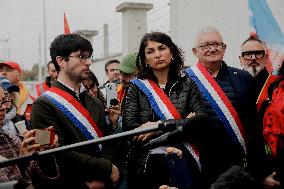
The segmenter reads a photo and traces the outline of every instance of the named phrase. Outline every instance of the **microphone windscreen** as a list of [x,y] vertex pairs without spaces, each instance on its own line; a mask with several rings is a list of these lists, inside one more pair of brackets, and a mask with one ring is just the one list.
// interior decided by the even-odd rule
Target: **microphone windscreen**
[[181,127],[182,127],[182,132],[183,136],[193,137],[197,135],[201,134],[204,132],[206,132],[206,129],[209,125],[210,127],[210,118],[207,114],[203,113],[205,114],[199,114],[193,117],[186,120]]

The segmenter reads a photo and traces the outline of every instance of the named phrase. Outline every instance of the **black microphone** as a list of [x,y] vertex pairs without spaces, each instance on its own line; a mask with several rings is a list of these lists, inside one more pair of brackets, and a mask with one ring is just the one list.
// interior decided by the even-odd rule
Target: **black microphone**
[[158,124],[159,129],[164,132],[172,131],[173,130],[177,128],[176,125],[176,124],[175,120],[171,119],[169,120],[167,120],[162,122]]
[[160,136],[149,141],[147,144],[143,145],[143,148],[150,149],[155,148],[160,146],[165,145],[169,143],[173,144],[175,143],[179,143],[185,140],[190,138],[190,135],[194,135],[195,134],[191,132],[194,130],[196,130],[195,128],[199,127],[198,130],[202,130],[202,127],[207,125],[211,123],[209,123],[210,118],[205,114],[199,114],[185,121],[183,125],[181,126],[175,127],[177,128],[173,130],[163,134]]

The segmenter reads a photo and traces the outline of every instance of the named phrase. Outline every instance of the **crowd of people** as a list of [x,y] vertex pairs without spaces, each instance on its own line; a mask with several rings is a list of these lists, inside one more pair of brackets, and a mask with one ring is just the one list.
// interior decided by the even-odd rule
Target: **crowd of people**
[[[213,27],[206,27],[197,32],[192,50],[198,61],[194,66],[186,67],[183,52],[166,33],[158,32],[147,33],[142,37],[138,52],[128,53],[122,60],[112,59],[105,62],[105,72],[108,79],[102,86],[96,77],[96,67],[92,73],[89,68],[92,63],[93,47],[88,40],[78,34],[66,34],[57,36],[50,45],[50,53],[51,61],[47,64],[48,76],[44,82],[36,85],[37,96],[30,95],[26,86],[19,81],[22,71],[18,63],[11,61],[0,62],[0,160],[5,160],[103,137],[123,132],[152,126],[163,125],[164,130],[151,132],[99,144],[90,144],[26,162],[0,168],[0,182],[5,183],[16,180],[15,188],[30,188],[131,189],[178,189],[263,188],[282,188],[284,180],[284,94],[284,64],[280,68],[278,77],[270,75],[266,68],[266,63],[269,58],[266,44],[255,36],[251,36],[240,44],[240,65],[242,69],[231,67],[229,62],[223,61],[227,46],[218,30]],[[107,87],[110,83],[115,87],[116,99],[109,99]],[[42,143],[38,137],[42,131],[49,133],[47,143]],[[156,141],[155,145],[150,145],[149,141]]]

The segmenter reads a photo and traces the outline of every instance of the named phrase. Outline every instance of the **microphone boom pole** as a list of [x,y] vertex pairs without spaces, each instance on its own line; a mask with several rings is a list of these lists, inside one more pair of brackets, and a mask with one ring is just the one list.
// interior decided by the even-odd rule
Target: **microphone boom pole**
[[162,125],[158,125],[156,126],[151,126],[142,128],[138,128],[136,129],[107,136],[99,138],[81,142],[64,146],[59,147],[39,152],[34,152],[34,153],[10,159],[4,160],[0,162],[0,168],[13,165],[18,163],[21,162],[25,162],[37,159],[40,157],[47,156],[52,154],[61,153],[66,151],[75,149],[92,144],[97,144],[112,141],[110,140],[115,140],[124,138],[137,135],[155,131],[163,130],[163,126]]

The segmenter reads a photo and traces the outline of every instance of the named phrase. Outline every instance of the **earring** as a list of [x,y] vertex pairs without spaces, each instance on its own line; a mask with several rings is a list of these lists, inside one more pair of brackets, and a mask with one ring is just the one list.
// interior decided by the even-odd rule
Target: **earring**
[[146,64],[146,68],[149,69],[150,67],[150,65],[148,64]]
[[174,61],[174,59],[175,58],[171,57],[171,60]]

